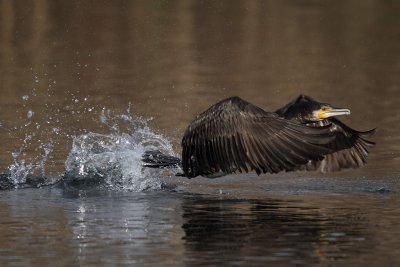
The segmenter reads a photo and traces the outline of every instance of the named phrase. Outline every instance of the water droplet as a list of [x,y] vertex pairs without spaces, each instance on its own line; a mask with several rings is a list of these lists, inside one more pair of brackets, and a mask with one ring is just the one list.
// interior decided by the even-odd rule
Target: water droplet
[[31,110],[30,109],[27,113],[27,117],[30,119],[33,115],[35,113]]
[[59,134],[60,130],[59,128],[55,127],[52,129],[54,133]]
[[29,100],[29,95],[26,95],[22,96],[22,99],[25,101]]

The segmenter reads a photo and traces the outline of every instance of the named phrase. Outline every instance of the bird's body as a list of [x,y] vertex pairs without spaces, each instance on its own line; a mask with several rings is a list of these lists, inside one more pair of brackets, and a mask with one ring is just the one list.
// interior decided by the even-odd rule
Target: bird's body
[[[356,132],[336,119],[321,118],[329,113],[338,115],[349,114],[348,110],[330,108],[324,113],[316,113],[319,103],[307,97],[301,96],[296,100],[275,112],[268,112],[238,97],[230,97],[215,104],[205,111],[194,118],[187,128],[182,139],[182,157],[181,164],[177,158],[150,151],[144,155],[143,160],[148,167],[160,167],[181,165],[183,171],[183,176],[189,177],[204,176],[219,176],[230,173],[254,171],[258,174],[263,173],[276,173],[282,171],[291,171],[303,169],[319,169],[325,172],[324,166],[331,166],[327,170],[336,170],[349,167],[359,167],[365,164],[368,153],[368,148],[374,144],[362,138],[366,133]],[[331,162],[332,158],[340,163],[327,165],[326,161]],[[348,157],[358,151],[358,156]],[[308,101],[299,101],[307,98]]]
[[264,110],[238,97],[232,97],[219,102],[197,116],[190,124],[184,134],[182,141],[182,167],[185,174],[189,177],[194,177],[200,175],[212,175],[216,173],[226,173],[256,171],[258,174],[262,172],[276,173],[285,170],[293,170],[299,165],[307,163],[309,159],[318,160],[330,150],[320,146],[329,142],[333,138],[328,128],[312,128],[280,118],[275,114]]
[[304,120],[304,115],[298,110],[304,110],[304,106],[309,106],[318,102],[307,96],[300,95],[297,99],[291,102],[284,107],[275,111],[280,117],[314,127],[328,126],[336,138],[324,146],[332,150],[332,153],[325,155],[323,159],[318,161],[311,160],[305,165],[300,167],[299,169],[313,170],[318,170],[322,172],[329,172],[338,171],[343,169],[356,168],[362,167],[366,164],[369,150],[376,144],[364,138],[374,135],[375,129],[361,132],[353,129],[348,126],[335,117],[329,117],[316,122]]

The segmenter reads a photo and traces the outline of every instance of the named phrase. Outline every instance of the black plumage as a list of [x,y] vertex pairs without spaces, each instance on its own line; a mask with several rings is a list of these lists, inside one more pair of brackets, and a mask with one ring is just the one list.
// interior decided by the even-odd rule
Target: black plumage
[[177,157],[166,156],[159,152],[146,152],[143,159],[147,167],[161,167],[181,165],[183,172],[182,176],[191,177],[201,176],[215,177],[230,173],[254,171],[258,174],[263,173],[276,173],[282,171],[291,171],[305,169],[311,170],[334,171],[344,168],[352,168],[359,167],[365,164],[369,148],[375,144],[363,138],[374,131],[358,132],[350,128],[335,118],[322,118],[326,116],[332,116],[350,114],[348,109],[336,109],[328,104],[319,103],[306,96],[301,96],[275,112],[268,112],[238,97],[231,97],[215,104],[205,111],[194,118],[187,128],[182,139],[182,158],[181,163]]
[[325,107],[332,108],[331,105],[318,102],[310,97],[301,94],[299,97],[282,108],[277,110],[276,112],[280,117],[313,127],[329,127],[336,138],[324,146],[332,150],[332,153],[327,154],[320,160],[311,160],[305,165],[299,167],[299,169],[314,170],[318,170],[322,172],[329,172],[338,171],[343,169],[356,168],[362,167],[366,164],[369,151],[376,143],[365,139],[375,133],[375,129],[364,131],[358,131],[351,128],[335,117],[329,117],[318,121],[314,121],[307,119],[307,115],[313,110],[320,110]]
[[315,160],[321,160],[323,155],[331,151],[323,145],[329,143],[333,138],[328,127],[309,127],[280,118],[276,114],[268,112],[238,97],[232,97],[219,102],[200,114],[190,123],[182,139],[182,167],[185,174],[190,177],[201,175],[213,175],[220,172],[225,173],[256,171],[258,173],[276,173],[284,170],[288,171],[296,169],[299,165],[307,163],[310,159]]

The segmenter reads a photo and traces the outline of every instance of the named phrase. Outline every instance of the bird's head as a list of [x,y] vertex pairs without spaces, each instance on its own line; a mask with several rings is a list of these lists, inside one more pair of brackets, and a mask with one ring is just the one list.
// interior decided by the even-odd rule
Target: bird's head
[[296,118],[304,122],[315,122],[323,120],[331,117],[343,115],[350,115],[350,109],[336,108],[329,104],[316,101],[310,97],[304,95],[300,95],[292,104],[288,106],[284,113],[285,118],[289,119]]

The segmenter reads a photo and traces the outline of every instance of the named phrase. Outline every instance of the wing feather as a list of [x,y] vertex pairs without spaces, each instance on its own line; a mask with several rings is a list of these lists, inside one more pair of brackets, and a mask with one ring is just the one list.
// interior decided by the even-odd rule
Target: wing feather
[[362,132],[354,130],[336,118],[330,118],[324,123],[329,123],[333,133],[336,137],[333,141],[325,145],[333,151],[333,153],[326,155],[323,159],[315,161],[310,161],[305,168],[308,170],[319,170],[322,172],[329,172],[338,171],[342,169],[357,168],[364,166],[366,164],[369,153],[369,151],[375,144],[374,142],[367,140],[363,137],[368,137],[374,134],[376,130],[374,129]]
[[198,116],[194,120],[188,127],[182,140],[182,158],[183,170],[186,176],[191,177],[199,175],[210,175],[220,172],[229,173],[254,171],[258,174],[268,172],[273,173],[293,170],[306,163],[310,160],[317,160],[332,150],[323,146],[333,139],[329,127],[312,128],[280,118],[276,114],[267,112],[237,97],[233,97],[220,102]]

